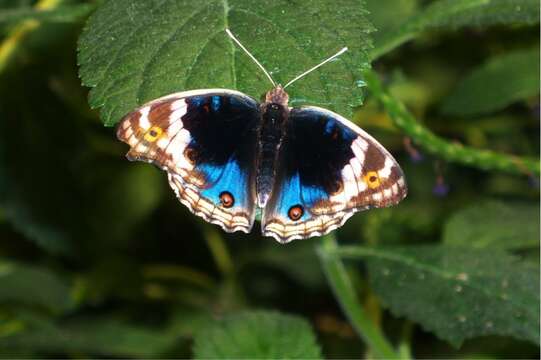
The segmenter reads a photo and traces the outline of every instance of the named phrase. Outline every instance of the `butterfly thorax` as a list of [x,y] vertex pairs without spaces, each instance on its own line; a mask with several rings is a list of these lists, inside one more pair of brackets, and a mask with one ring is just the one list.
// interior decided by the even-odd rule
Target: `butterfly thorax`
[[272,103],[282,105],[282,106],[287,108],[288,104],[289,96],[285,91],[279,84],[278,86],[267,92],[265,98],[265,103]]
[[264,208],[271,194],[275,176],[278,156],[281,144],[285,134],[288,115],[289,111],[287,106],[288,96],[280,86],[267,93],[266,98],[267,101],[261,105],[262,120],[258,129],[257,136],[257,153],[256,188],[258,207]]

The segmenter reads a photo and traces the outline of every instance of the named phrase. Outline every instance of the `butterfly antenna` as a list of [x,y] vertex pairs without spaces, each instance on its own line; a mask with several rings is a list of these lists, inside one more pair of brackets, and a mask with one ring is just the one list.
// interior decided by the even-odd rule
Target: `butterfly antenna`
[[255,57],[249,52],[233,34],[227,27],[225,30],[227,34],[244,52],[255,62],[268,78],[275,88],[277,86],[276,82],[272,78],[269,73]]
[[303,77],[320,67],[330,61],[331,61],[342,54],[348,50],[348,49],[349,48],[345,47],[338,52],[332,56],[315,66],[299,75],[292,80],[287,83],[283,88],[285,89],[286,88],[293,83]]

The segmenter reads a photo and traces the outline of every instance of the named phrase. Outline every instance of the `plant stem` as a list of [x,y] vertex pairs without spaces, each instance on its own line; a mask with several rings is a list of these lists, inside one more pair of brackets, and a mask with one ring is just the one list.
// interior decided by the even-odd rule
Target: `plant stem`
[[210,251],[213,257],[217,267],[219,269],[223,276],[227,278],[233,276],[235,269],[231,256],[223,239],[221,235],[217,230],[210,226],[204,226],[204,236]]
[[529,175],[535,175],[539,176],[540,172],[539,159],[530,158],[498,153],[493,151],[477,149],[454,142],[450,142],[436,135],[419,123],[400,101],[394,98],[385,91],[376,73],[371,70],[366,70],[364,74],[367,85],[373,95],[377,99],[382,103],[394,124],[396,126],[408,136],[419,146],[429,153],[436,155],[450,162],[454,162],[488,171],[500,171],[514,174]]
[[380,329],[372,322],[357,298],[354,288],[343,264],[339,257],[332,255],[339,248],[333,235],[324,236],[318,251],[327,278],[342,308],[360,337],[366,342],[374,356],[381,358],[399,358],[399,354],[395,351]]
[[406,320],[403,326],[400,342],[398,346],[398,351],[400,355],[401,359],[412,359],[411,348],[411,341],[413,329],[413,324]]
[[392,33],[396,36],[386,36],[381,43],[376,44],[376,46],[371,50],[370,54],[370,58],[373,63],[376,60],[380,57],[390,52],[399,46],[415,37],[415,33],[410,32],[406,32],[402,33],[400,32],[396,34]]

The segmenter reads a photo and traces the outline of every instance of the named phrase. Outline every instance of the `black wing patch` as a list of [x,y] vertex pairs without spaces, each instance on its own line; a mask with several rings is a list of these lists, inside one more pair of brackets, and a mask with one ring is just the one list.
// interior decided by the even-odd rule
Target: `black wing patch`
[[117,133],[119,139],[129,144],[131,148],[127,155],[129,159],[151,162],[168,172],[170,184],[181,201],[195,214],[212,223],[218,224],[226,231],[250,231],[255,217],[255,192],[254,187],[256,132],[260,119],[259,105],[256,101],[241,93],[225,90],[199,90],[174,94],[152,101],[126,116],[120,123]]
[[289,115],[287,132],[281,148],[280,161],[274,188],[263,215],[262,226],[264,235],[271,236],[282,242],[322,235],[344,224],[346,220],[356,212],[373,207],[383,207],[395,204],[406,196],[407,190],[402,171],[392,156],[373,138],[348,120],[330,111],[315,107],[293,108]]

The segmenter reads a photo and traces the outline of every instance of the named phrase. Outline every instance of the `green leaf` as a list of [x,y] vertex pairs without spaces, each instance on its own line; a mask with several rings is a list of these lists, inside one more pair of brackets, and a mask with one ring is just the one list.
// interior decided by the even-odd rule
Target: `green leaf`
[[67,322],[58,325],[50,324],[37,329],[31,329],[9,336],[0,338],[0,348],[5,349],[11,349],[18,350],[22,349],[48,353],[84,352],[90,354],[121,357],[138,357],[145,358],[159,356],[174,345],[178,339],[178,335],[127,323],[121,320],[100,318],[86,318]]
[[90,14],[95,7],[95,4],[78,4],[76,5],[70,5],[60,6],[50,10],[42,10],[31,7],[23,7],[12,9],[3,10],[0,14],[0,25],[7,22],[13,22],[25,20],[36,20],[50,22],[73,22],[78,21]]
[[5,303],[24,304],[41,307],[49,310],[59,312],[67,310],[71,308],[73,304],[73,299],[70,294],[70,287],[55,274],[47,269],[20,263],[3,260],[0,261],[0,302]]
[[461,80],[452,92],[446,99],[442,107],[443,112],[450,115],[459,115],[463,116],[487,113],[499,110],[517,101],[536,96],[539,92],[540,63],[539,46],[529,49],[516,51],[492,58],[486,63],[475,69],[471,73]]
[[[74,253],[74,244],[80,243],[80,236],[88,232],[82,223],[89,217],[81,214],[87,207],[82,205],[82,199],[90,193],[81,190],[81,159],[84,152],[88,152],[88,146],[78,124],[75,112],[67,108],[61,99],[50,90],[49,79],[42,77],[44,64],[38,62],[20,72],[5,73],[0,88],[0,118],[19,120],[15,121],[0,121],[0,205],[3,209],[6,218],[16,230],[45,250],[52,253],[66,255]],[[60,53],[62,61],[55,59],[59,66],[69,61]],[[38,159],[53,159],[44,162]],[[87,171],[95,172],[95,168]],[[42,121],[36,121],[39,117]]]
[[281,314],[277,312],[251,311],[230,316],[197,333],[194,339],[194,352],[195,358],[238,358],[274,359],[283,358],[298,358],[321,359],[322,355],[314,334],[310,326],[304,319],[294,316]]
[[[55,78],[55,87],[51,87],[49,77],[43,75],[43,68],[54,69],[55,74],[62,73],[60,66],[68,68],[74,67],[73,51],[70,47],[68,55],[61,53],[62,63],[55,58],[50,61],[56,64],[38,62],[20,71],[7,73],[0,89],[0,117],[18,121],[0,121],[0,205],[4,219],[12,225],[20,239],[22,235],[49,253],[75,256],[79,250],[94,248],[97,254],[99,245],[105,247],[118,246],[120,241],[130,242],[131,249],[133,230],[140,230],[143,223],[161,202],[166,183],[161,172],[153,167],[129,164],[123,160],[123,150],[109,134],[102,139],[97,133],[88,130],[89,123],[96,118],[88,119],[66,104],[69,100],[60,96],[64,90],[67,97],[74,96],[75,101],[81,100],[80,106],[86,106],[86,93],[76,93],[81,89],[74,73],[72,79]],[[119,163],[108,161],[104,154],[111,154]]]
[[372,60],[429,30],[454,29],[466,26],[486,26],[503,24],[504,25],[533,25],[539,23],[539,0],[439,0],[429,5],[422,11],[409,19],[393,31],[379,38],[371,54]]
[[539,267],[522,261],[501,251],[463,247],[456,247],[433,245],[389,248],[371,248],[355,246],[341,248],[334,253],[349,258],[362,259],[366,262],[372,286],[385,305],[397,316],[403,316],[422,325],[428,331],[433,332],[439,337],[458,347],[465,339],[486,335],[502,335],[530,341],[539,344],[540,315],[539,310]]
[[283,84],[345,46],[350,48],[343,56],[288,88],[291,104],[307,103],[329,107],[349,117],[354,106],[360,105],[362,98],[361,68],[368,66],[367,50],[371,47],[369,35],[373,28],[365,18],[362,0],[343,0],[339,7],[331,0],[315,0],[308,2],[273,1],[257,2],[242,0],[183,1],[167,0],[116,0],[107,2],[92,15],[79,41],[79,53],[80,75],[84,85],[91,87],[89,104],[94,108],[103,107],[101,114],[105,125],[113,125],[125,114],[143,103],[166,94],[196,88],[227,88],[236,89],[259,99],[271,86],[257,66],[225,35],[224,28],[229,27],[240,40],[271,73],[277,82]]
[[28,6],[28,4],[32,2],[29,0],[3,0],[1,1],[0,2],[0,8],[3,12],[4,11],[11,8]]
[[[165,188],[162,174],[158,169],[140,164],[126,164],[125,168],[120,169],[116,167],[108,170],[106,174],[99,175],[110,178],[107,190],[98,193],[95,198],[97,206],[95,210],[96,214],[93,219],[93,225],[98,231],[103,230],[103,225],[107,224],[107,236],[117,239],[128,238],[133,229],[137,229],[141,224],[158,206],[163,197]],[[111,216],[115,218],[111,222]]]
[[401,19],[406,19],[413,15],[418,10],[419,4],[419,0],[366,0],[366,6],[369,12],[369,19],[377,30],[374,35],[376,39],[388,31],[400,25]]
[[502,202],[498,201],[485,201],[470,206],[457,212],[450,217],[444,228],[443,242],[450,245],[462,245],[483,248],[495,247],[505,249],[516,249],[539,246],[540,233],[539,228],[539,204]]

